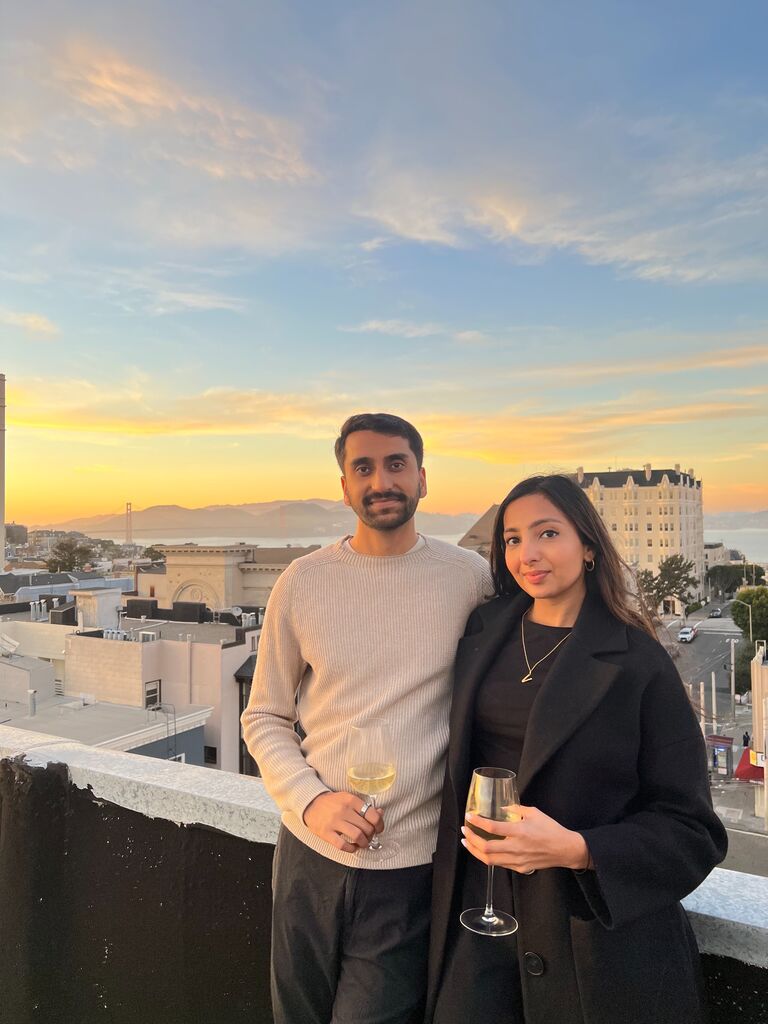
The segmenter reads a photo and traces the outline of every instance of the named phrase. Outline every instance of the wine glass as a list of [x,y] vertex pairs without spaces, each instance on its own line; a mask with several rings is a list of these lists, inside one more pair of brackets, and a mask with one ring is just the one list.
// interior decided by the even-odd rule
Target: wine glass
[[[376,799],[378,795],[387,791],[394,784],[396,773],[394,747],[387,722],[379,718],[372,718],[359,725],[349,726],[346,759],[348,784],[351,790],[362,796],[372,807],[376,807]],[[383,844],[375,833],[366,851],[368,857],[378,860],[390,859],[399,852],[400,846],[393,840],[389,839]]]
[[[520,820],[520,814],[512,807],[519,804],[515,773],[506,769],[483,767],[474,770],[467,799],[466,811],[492,820],[509,822]],[[485,908],[474,908],[463,911],[460,916],[460,921],[465,928],[478,934],[492,936],[510,935],[518,929],[518,921],[511,915],[501,911],[495,911],[492,904],[493,880],[494,865],[488,865]],[[466,820],[464,825],[481,838],[488,840],[500,840],[502,836],[491,833]]]

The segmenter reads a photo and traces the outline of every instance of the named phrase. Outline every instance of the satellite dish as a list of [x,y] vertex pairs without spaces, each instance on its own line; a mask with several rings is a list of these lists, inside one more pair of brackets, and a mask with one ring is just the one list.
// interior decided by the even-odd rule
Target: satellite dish
[[232,614],[239,617],[243,614],[242,608],[238,606],[232,606],[230,610]]

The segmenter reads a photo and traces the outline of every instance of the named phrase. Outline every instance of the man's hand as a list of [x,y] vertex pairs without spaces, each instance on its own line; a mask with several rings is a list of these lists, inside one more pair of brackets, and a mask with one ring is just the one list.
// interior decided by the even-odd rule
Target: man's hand
[[381,811],[370,807],[364,818],[359,812],[364,802],[364,797],[345,792],[328,792],[319,795],[308,805],[303,814],[304,824],[319,837],[338,849],[352,854],[360,849],[367,847],[374,833],[380,833],[384,826]]
[[466,814],[466,826],[473,824],[500,838],[492,840],[482,839],[468,827],[462,828],[463,844],[471,854],[488,865],[500,866],[525,874],[544,868],[559,867],[581,870],[588,868],[590,864],[589,851],[583,838],[579,833],[566,828],[535,807],[521,806],[515,809],[521,814],[519,820],[512,822],[503,822],[487,819],[475,814]]

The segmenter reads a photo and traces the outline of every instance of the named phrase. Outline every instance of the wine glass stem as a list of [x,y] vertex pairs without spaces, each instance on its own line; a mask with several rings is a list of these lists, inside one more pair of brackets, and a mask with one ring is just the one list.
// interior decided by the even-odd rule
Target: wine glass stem
[[492,904],[494,869],[494,865],[489,865],[487,873],[486,902],[485,910],[482,919],[487,922],[492,922],[496,919]]
[[[380,840],[378,834],[374,832],[374,836],[369,844],[369,850],[378,851],[382,849],[383,845]],[[376,809],[376,798],[373,794],[368,797],[372,808]]]

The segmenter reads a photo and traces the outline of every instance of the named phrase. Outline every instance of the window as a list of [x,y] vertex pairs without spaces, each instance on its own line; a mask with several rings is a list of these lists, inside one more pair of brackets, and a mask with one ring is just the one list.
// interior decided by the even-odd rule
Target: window
[[158,707],[161,703],[161,679],[149,681],[144,683],[144,692],[145,708]]
[[155,586],[151,585],[149,589],[149,597],[154,599],[155,595]]
[[217,748],[213,746],[204,746],[204,764],[217,764]]
[[647,523],[646,530],[647,528],[647,532],[652,532],[653,528],[653,524],[651,523]]
[[653,561],[653,556],[652,554],[648,554],[647,558],[647,562],[650,563]]
[[617,525],[614,521],[612,524],[611,522],[611,528],[612,532],[617,532]]
[[652,538],[648,538],[647,541],[647,545],[648,547],[652,547],[653,546],[653,542]]

